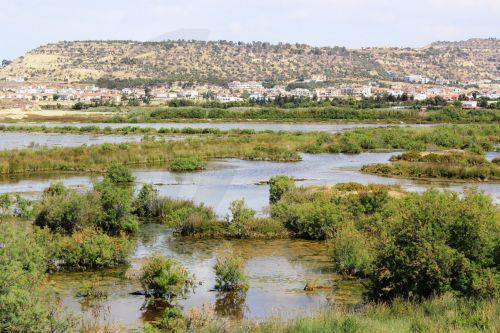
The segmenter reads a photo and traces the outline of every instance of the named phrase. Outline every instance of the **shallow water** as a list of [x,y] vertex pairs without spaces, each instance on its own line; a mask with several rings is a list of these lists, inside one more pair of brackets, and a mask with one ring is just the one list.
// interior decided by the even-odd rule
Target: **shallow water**
[[[208,164],[207,170],[191,173],[174,173],[161,169],[142,169],[133,171],[138,187],[145,183],[151,183],[155,184],[161,195],[176,198],[188,199],[213,207],[219,215],[223,216],[227,214],[229,205],[231,201],[244,198],[247,205],[263,214],[268,204],[268,185],[256,185],[278,174],[285,174],[304,181],[297,182],[301,185],[318,185],[348,182],[391,184],[399,184],[404,190],[415,191],[423,191],[431,187],[447,188],[456,191],[462,191],[465,186],[475,186],[489,194],[496,203],[500,203],[500,187],[498,183],[481,183],[431,182],[406,179],[397,179],[365,174],[358,172],[362,165],[373,163],[383,163],[388,161],[391,156],[398,153],[364,153],[355,155],[337,154],[302,154],[303,160],[299,162],[289,163],[282,163],[238,160],[232,159],[215,161]],[[72,188],[85,188],[90,187],[93,181],[99,178],[96,175],[54,174],[42,174],[24,178],[8,177],[0,178],[0,193],[13,192],[22,193],[34,198],[53,182],[59,181]],[[488,153],[488,159],[499,155],[499,153]]]
[[69,134],[47,133],[33,133],[11,132],[0,132],[0,150],[29,148],[42,147],[75,147],[83,145],[93,145],[105,143],[138,142],[141,140],[142,136],[138,135],[105,135],[83,134]]
[[[201,308],[207,304],[217,315],[240,319],[261,320],[272,317],[288,317],[315,312],[333,303],[355,305],[361,302],[362,287],[359,281],[341,281],[332,271],[324,243],[292,239],[265,241],[237,240],[227,242],[246,258],[245,270],[249,278],[249,291],[235,298],[229,298],[212,291],[215,283],[213,268],[217,252],[223,244],[222,240],[196,240],[174,237],[169,229],[160,225],[149,224],[142,226],[132,258],[132,271],[138,267],[146,256],[157,253],[176,258],[201,282],[187,298],[178,301],[187,314],[193,308]],[[249,206],[264,214],[268,205],[268,185],[256,185],[276,174],[286,174],[302,180],[299,185],[317,185],[344,182],[399,184],[402,188],[413,191],[422,191],[432,186],[460,191],[468,183],[440,183],[388,178],[362,174],[358,171],[363,164],[387,162],[397,152],[387,153],[364,153],[357,155],[333,154],[302,154],[303,160],[295,163],[281,163],[250,161],[232,159],[210,162],[207,170],[193,173],[173,173],[160,169],[134,170],[138,189],[142,183],[155,183],[162,196],[190,199],[213,207],[220,216],[227,214],[229,204],[232,200],[244,198]],[[86,321],[91,321],[96,308],[100,309],[97,319],[101,322],[122,325],[122,330],[137,328],[145,321],[158,319],[166,304],[153,304],[145,305],[143,296],[134,296],[129,293],[143,289],[136,280],[125,278],[127,268],[94,272],[55,274],[50,278],[60,295],[65,306],[78,313],[83,312]],[[87,188],[101,176],[95,175],[55,174],[33,175],[26,179],[5,178],[0,180],[0,192],[22,192],[25,196],[36,197],[53,181],[60,181],[72,188]],[[91,306],[74,296],[82,282],[97,281],[102,289],[108,293],[108,298]],[[489,194],[496,202],[500,202],[500,185],[480,183],[475,185]],[[332,289],[309,292],[302,291],[306,282],[315,280],[322,286],[336,286]],[[487,158],[491,159],[499,153],[490,153]]]
[[66,122],[62,123],[54,122],[44,122],[40,123],[26,122],[19,122],[17,123],[0,123],[0,125],[13,126],[11,125],[27,126],[31,125],[36,126],[56,127],[65,126],[83,127],[86,126],[95,126],[101,128],[109,127],[112,128],[118,128],[131,126],[144,128],[145,127],[153,128],[157,129],[162,128],[215,128],[220,130],[243,129],[251,129],[257,131],[264,131],[268,130],[279,131],[302,131],[306,132],[315,131],[336,132],[356,128],[376,127],[399,126],[407,126],[411,127],[424,126],[435,126],[441,124],[414,124],[398,123],[394,124],[380,123],[288,123],[256,122],[173,122],[151,123],[96,123],[74,122]]
[[[273,317],[290,317],[300,314],[309,314],[331,303],[358,304],[361,300],[362,285],[357,281],[341,281],[331,270],[331,264],[328,259],[325,245],[321,242],[298,240],[283,240],[261,241],[240,240],[228,241],[222,246],[220,240],[199,241],[188,239],[176,239],[168,228],[158,225],[145,225],[141,230],[136,248],[132,260],[132,270],[137,267],[143,258],[156,252],[177,259],[195,276],[197,284],[193,292],[178,302],[187,313],[193,308],[201,308],[204,304],[214,306],[213,310],[219,315],[236,319],[263,319]],[[109,293],[108,299],[99,304],[105,309],[108,322],[124,324],[128,327],[140,325],[141,321],[157,319],[164,307],[158,304],[144,308],[144,296],[132,296],[128,293],[142,289],[137,281],[124,278],[124,270],[110,270],[97,273],[92,272],[80,273],[57,274],[50,278],[63,298],[64,304],[74,311],[86,310],[85,306],[74,296],[78,287],[82,282],[99,280],[100,287]],[[249,279],[249,290],[235,298],[219,294],[212,290],[215,284],[215,277],[213,269],[217,252],[229,244],[246,259],[245,271]],[[335,286],[334,291],[324,291],[308,292],[303,291],[306,282],[314,280],[323,286]],[[92,314],[87,310],[86,317]]]

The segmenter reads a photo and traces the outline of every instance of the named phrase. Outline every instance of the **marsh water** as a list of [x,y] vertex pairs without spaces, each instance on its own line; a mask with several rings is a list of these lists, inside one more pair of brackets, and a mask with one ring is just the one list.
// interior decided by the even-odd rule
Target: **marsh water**
[[[65,305],[76,312],[82,312],[89,322],[95,315],[94,306],[99,306],[99,321],[122,325],[126,329],[137,327],[145,321],[158,319],[166,304],[146,304],[144,296],[136,296],[129,293],[142,289],[138,282],[124,276],[131,276],[145,257],[158,253],[178,259],[196,278],[196,287],[186,298],[179,301],[185,312],[206,307],[220,316],[236,319],[264,320],[273,317],[291,317],[317,311],[333,304],[359,306],[362,302],[362,281],[343,280],[332,271],[325,243],[293,239],[268,241],[238,240],[227,242],[246,258],[245,271],[248,275],[250,288],[246,293],[235,295],[219,295],[213,289],[215,282],[213,267],[217,253],[226,245],[220,240],[194,240],[174,236],[171,230],[164,226],[153,224],[147,224],[142,226],[131,261],[131,268],[93,272],[56,274],[51,278]],[[302,155],[303,161],[294,163],[278,163],[235,160],[231,159],[212,162],[206,171],[191,173],[173,173],[163,170],[135,170],[134,174],[137,178],[137,187],[146,182],[155,183],[161,195],[190,199],[214,207],[220,216],[227,214],[229,202],[243,197],[249,206],[265,215],[268,204],[268,186],[258,184],[273,175],[284,173],[302,180],[298,184],[317,185],[353,181],[363,183],[399,184],[402,188],[413,191],[422,191],[432,186],[460,191],[466,186],[474,184],[460,183],[435,183],[379,177],[359,173],[359,169],[362,164],[385,162],[395,153],[365,153],[357,155],[332,154]],[[43,179],[35,179],[0,183],[0,192],[22,190],[30,192],[34,195],[54,180],[59,180],[71,187],[82,188],[92,185],[92,177],[84,175],[78,176],[53,175]],[[100,288],[108,293],[108,298],[91,307],[74,296],[82,282],[99,281]],[[497,203],[500,199],[500,185],[481,183],[475,185],[489,194]],[[311,292],[304,291],[305,284],[311,281],[329,288]],[[499,153],[489,153],[490,160]]]
[[[354,128],[371,127],[385,127],[390,125],[384,124],[348,124],[314,123],[304,124],[296,123],[292,124],[268,123],[213,123],[209,122],[201,123],[90,123],[57,123],[53,122],[35,123],[26,123],[0,123],[0,125],[39,126],[54,127],[67,126],[80,127],[89,126],[117,128],[129,126],[156,128],[184,128],[188,127],[195,128],[216,128],[221,130],[240,129],[252,129],[258,131],[272,130],[275,131],[314,131],[337,132]],[[6,132],[0,132],[0,150],[28,148],[37,146],[58,147],[73,147],[85,144],[89,145],[107,143],[136,142],[141,140],[142,135],[115,135],[40,133]],[[403,124],[396,124],[390,126],[431,126],[431,124],[413,124],[409,125]],[[175,136],[165,136],[166,138],[175,139]]]
[[[184,299],[177,301],[187,314],[193,308],[201,309],[206,306],[218,315],[232,319],[247,319],[260,320],[272,317],[288,317],[315,312],[329,304],[356,305],[362,301],[360,280],[341,281],[332,271],[324,243],[299,240],[250,241],[246,240],[229,241],[224,244],[219,240],[200,241],[189,239],[180,239],[173,236],[171,231],[163,226],[151,224],[142,227],[131,262],[131,268],[96,272],[55,274],[51,279],[62,298],[65,305],[71,310],[78,312],[83,311],[88,320],[93,315],[87,304],[74,296],[81,282],[98,281],[100,289],[108,293],[108,298],[97,304],[101,307],[100,320],[132,328],[138,326],[144,321],[157,319],[161,314],[166,304],[146,304],[144,296],[136,296],[129,294],[142,288],[136,280],[124,277],[132,274],[146,256],[157,253],[178,259],[196,277],[195,289]],[[245,268],[250,287],[248,291],[237,295],[229,294],[219,294],[213,290],[215,283],[214,266],[217,252],[230,245],[242,254],[246,261]],[[304,292],[304,286],[309,281],[315,281],[323,286],[333,288],[328,291]]]
[[[215,277],[213,271],[216,255],[226,244],[219,240],[202,240],[185,239],[174,236],[171,230],[161,225],[145,224],[141,228],[131,260],[131,266],[118,269],[78,273],[58,273],[51,276],[51,281],[63,300],[63,304],[76,313],[83,313],[86,321],[98,320],[120,326],[124,330],[133,330],[146,321],[158,319],[166,304],[146,304],[143,296],[129,294],[142,289],[136,279],[130,278],[145,258],[154,253],[158,253],[178,259],[195,277],[197,282],[195,288],[186,298],[178,301],[186,313],[195,308],[201,309],[206,305],[208,310],[228,318],[261,320],[273,317],[290,317],[317,311],[331,304],[343,304],[355,306],[361,302],[362,282],[354,280],[342,280],[332,272],[325,243],[292,239],[267,241],[241,240],[226,242],[245,256],[245,271],[248,275],[250,288],[246,293],[235,295],[220,295],[213,291]],[[145,183],[154,183],[162,196],[187,199],[213,207],[220,217],[226,216],[231,201],[244,198],[247,205],[257,210],[260,215],[265,215],[268,204],[268,185],[261,185],[273,175],[286,174],[299,180],[298,185],[318,185],[345,182],[396,184],[409,191],[422,191],[431,187],[445,188],[460,192],[465,186],[475,186],[489,194],[496,203],[500,202],[500,185],[492,183],[431,182],[381,177],[363,174],[358,170],[365,164],[387,162],[395,152],[351,154],[302,154],[302,161],[290,163],[247,161],[232,159],[216,160],[209,163],[205,171],[190,173],[172,173],[162,167],[133,170],[137,189]],[[89,188],[101,176],[96,174],[44,173],[0,178],[0,193],[19,193],[26,197],[37,198],[51,182],[61,182],[70,188],[81,189]],[[52,146],[89,144],[125,140],[139,141],[142,137],[130,135],[116,136],[70,134],[0,133],[5,135],[0,143],[0,148],[32,146],[31,141]],[[91,281],[98,281],[99,287],[109,295],[106,299],[92,304],[83,302],[75,295],[80,284]],[[305,284],[313,280],[319,285],[331,288],[310,292],[303,291]],[[491,160],[500,153],[488,153],[487,158]],[[214,127],[204,124],[200,127]]]
[[[227,212],[231,201],[243,198],[249,206],[264,215],[268,202],[268,186],[259,184],[278,174],[285,174],[301,180],[298,185],[317,185],[347,182],[396,184],[409,191],[423,191],[431,187],[436,187],[459,191],[468,186],[475,186],[489,194],[496,203],[500,202],[500,187],[498,183],[432,182],[418,180],[390,178],[364,174],[359,171],[362,165],[374,163],[386,163],[395,152],[384,153],[363,153],[355,155],[339,154],[302,154],[302,162],[282,163],[238,160],[234,159],[217,160],[209,163],[205,171],[190,173],[173,173],[162,168],[133,170],[137,187],[145,183],[153,183],[162,196],[192,200],[213,207],[219,215],[224,216]],[[79,189],[91,187],[93,181],[99,179],[99,175],[48,173],[40,174],[6,177],[0,178],[0,193],[19,193],[35,199],[51,182],[60,182],[69,187]],[[491,159],[500,153],[490,152],[487,157]]]

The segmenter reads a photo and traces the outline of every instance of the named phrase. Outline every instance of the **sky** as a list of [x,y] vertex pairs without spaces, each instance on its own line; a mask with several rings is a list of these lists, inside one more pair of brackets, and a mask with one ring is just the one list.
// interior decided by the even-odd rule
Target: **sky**
[[182,29],[209,29],[211,40],[255,41],[303,43],[319,46],[344,46],[350,48],[373,46],[422,46],[437,40],[453,41],[474,38],[500,37],[500,0],[277,0],[85,0],[80,1],[66,0],[0,0],[0,59],[13,59],[32,49],[44,44],[64,40],[118,39],[146,41],[173,30]]

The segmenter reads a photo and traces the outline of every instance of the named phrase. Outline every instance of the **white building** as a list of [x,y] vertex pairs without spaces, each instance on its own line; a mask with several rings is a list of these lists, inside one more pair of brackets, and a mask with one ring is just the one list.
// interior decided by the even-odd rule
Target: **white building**
[[222,96],[218,95],[217,97],[216,95],[216,100],[222,103],[237,102],[242,101],[243,99],[238,97],[232,96]]
[[238,81],[234,81],[228,84],[229,90],[238,91],[257,92],[265,90],[261,83],[254,81],[242,82]]
[[315,90],[315,93],[319,100],[320,99],[329,99],[333,98],[340,97],[341,94],[340,89],[333,87],[328,87],[324,88],[319,88]]
[[462,108],[465,109],[474,109],[478,107],[478,102],[476,101],[462,101]]
[[302,88],[297,88],[292,90],[291,89],[290,94],[291,96],[307,98],[307,97],[312,98],[313,96],[312,92],[310,90]]
[[414,96],[414,100],[417,101],[423,101],[427,99],[427,95],[424,93],[415,93]]

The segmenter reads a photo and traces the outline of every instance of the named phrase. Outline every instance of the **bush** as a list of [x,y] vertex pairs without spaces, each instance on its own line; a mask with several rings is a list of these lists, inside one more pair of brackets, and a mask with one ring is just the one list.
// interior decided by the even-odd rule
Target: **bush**
[[495,245],[498,241],[500,233],[499,225],[495,221],[495,211],[490,198],[485,195],[468,191],[462,200],[456,193],[431,190],[421,194],[409,194],[404,198],[393,203],[384,215],[388,217],[388,237],[380,246],[375,258],[368,291],[369,298],[377,300],[391,300],[397,297],[420,299],[442,294],[449,291],[468,296],[496,296],[499,290],[499,277],[494,265]]
[[136,219],[132,214],[132,190],[118,186],[107,179],[95,185],[94,190],[83,194],[62,188],[49,187],[45,192],[37,208],[38,213],[35,218],[35,225],[42,227],[46,227],[55,232],[65,233],[69,235],[76,231],[79,231],[87,227],[93,228],[97,228],[111,235],[117,235],[122,232],[129,233],[135,233],[138,229],[138,223]]
[[197,156],[179,156],[168,163],[169,170],[176,172],[195,171],[199,171],[205,169],[206,163],[201,157]]
[[159,298],[166,298],[171,300],[177,297],[181,297],[185,295],[193,285],[194,281],[187,271],[180,263],[173,259],[164,257],[159,255],[154,255],[142,266],[140,279],[142,286],[148,295]]
[[138,222],[136,217],[132,215],[133,209],[133,196],[132,189],[116,186],[114,183],[106,179],[95,185],[94,189],[98,195],[99,203],[103,213],[103,217],[96,221],[96,226],[111,235],[117,235],[122,232],[129,233],[134,233],[138,231]]
[[332,236],[337,228],[344,220],[342,210],[339,205],[324,198],[316,197],[304,202],[289,203],[281,201],[271,207],[271,213],[272,217],[282,222],[287,229],[293,232],[297,236],[309,239],[325,239]]
[[292,178],[285,175],[279,175],[270,178],[269,182],[270,190],[270,202],[271,204],[275,203],[280,200],[283,194],[295,186],[295,182]]
[[134,181],[135,179],[132,175],[130,169],[125,166],[121,164],[113,164],[107,169],[106,174],[106,179],[108,179],[112,182],[117,184],[122,183],[130,183]]
[[134,242],[125,237],[112,237],[94,229],[87,228],[67,236],[51,233],[46,229],[39,229],[35,230],[38,243],[43,245],[47,250],[48,256],[47,260],[49,267],[54,269],[81,270],[107,268],[115,267],[128,263],[128,258],[133,248]]
[[214,268],[216,276],[216,280],[215,289],[219,291],[223,291],[248,290],[248,280],[244,272],[244,262],[242,258],[234,254],[233,251],[226,249],[223,253],[218,256]]
[[254,218],[256,211],[250,208],[246,207],[243,199],[239,200],[231,201],[230,207],[231,217],[227,216],[228,232],[236,236],[241,236],[244,231],[246,223]]
[[360,232],[353,226],[349,225],[345,225],[338,230],[333,238],[329,242],[330,251],[333,262],[333,266],[336,271],[342,274],[355,275],[359,275],[364,276],[369,272],[373,258],[373,250],[366,236]]
[[58,332],[73,331],[75,322],[70,318],[63,315],[63,310],[59,307],[53,290],[49,289],[46,283],[46,250],[38,244],[26,225],[16,220],[10,222],[3,220],[0,223],[0,243],[2,247],[0,251],[0,332],[22,333],[27,332]]
[[69,234],[94,225],[102,218],[103,213],[99,201],[99,197],[93,193],[80,194],[74,191],[70,191],[58,186],[57,189],[52,186],[45,191],[41,201],[38,205],[38,213],[35,218],[34,225],[41,227],[47,227],[54,232]]
[[138,194],[133,204],[134,208],[134,213],[141,217],[157,217],[158,214],[157,209],[158,195],[158,191],[150,184],[145,184],[141,189]]

